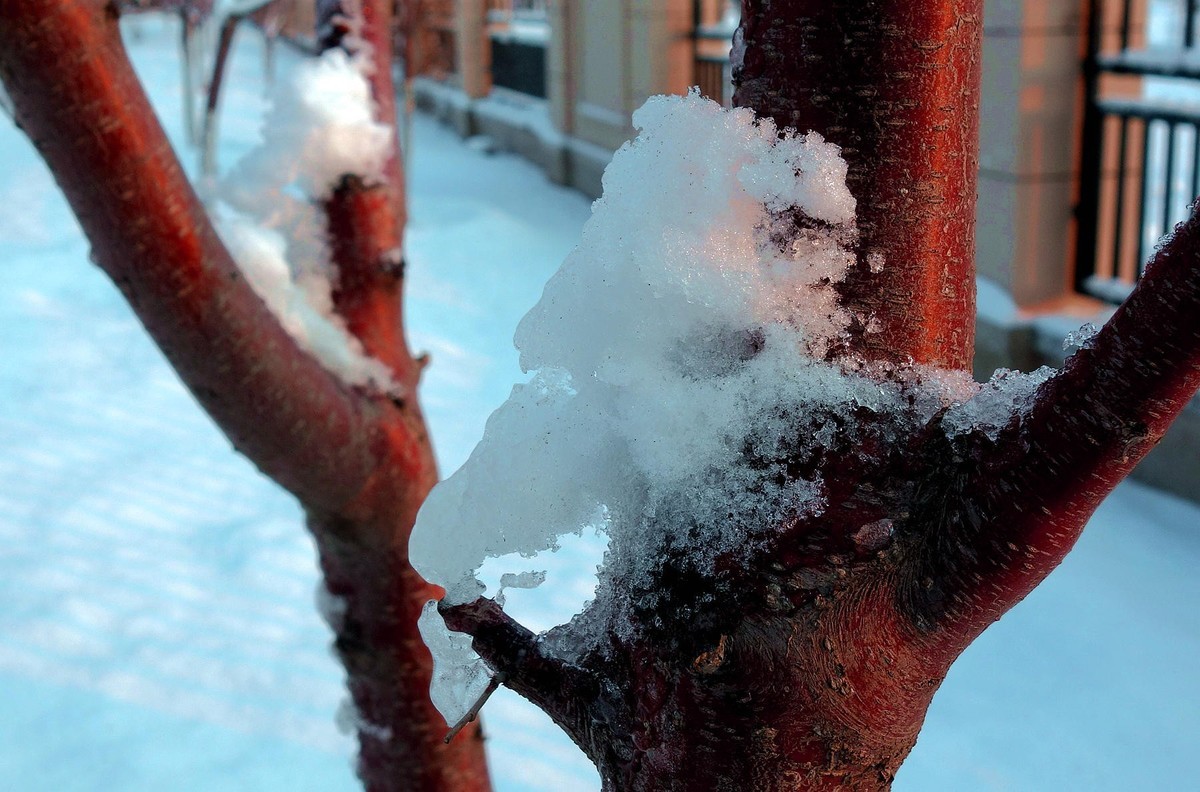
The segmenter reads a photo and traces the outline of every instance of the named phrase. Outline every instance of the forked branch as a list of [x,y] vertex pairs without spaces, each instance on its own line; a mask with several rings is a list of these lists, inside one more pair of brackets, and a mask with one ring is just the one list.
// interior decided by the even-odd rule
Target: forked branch
[[[97,0],[6,0],[0,3],[0,74],[14,102],[15,116],[55,175],[90,240],[95,260],[119,285],[139,317],[194,394],[241,451],[300,499],[309,516],[332,601],[331,622],[358,716],[361,777],[369,791],[483,792],[490,788],[478,729],[472,728],[453,746],[444,746],[442,723],[427,696],[432,662],[416,631],[416,615],[435,591],[412,571],[404,548],[418,507],[437,477],[432,452],[415,400],[386,397],[350,388],[297,345],[254,292],[220,240],[185,177],[124,53],[114,6]],[[351,176],[345,180],[352,198],[329,213],[331,241],[343,277],[337,306],[365,347],[391,367],[407,396],[414,390],[418,365],[408,356],[399,324],[399,281],[390,254],[399,246],[400,222],[394,209],[399,170],[385,184],[362,190]],[[373,18],[387,30],[387,16],[375,15],[360,28],[369,36]],[[390,104],[381,102],[380,117],[390,123]],[[378,58],[387,63],[386,37]]]

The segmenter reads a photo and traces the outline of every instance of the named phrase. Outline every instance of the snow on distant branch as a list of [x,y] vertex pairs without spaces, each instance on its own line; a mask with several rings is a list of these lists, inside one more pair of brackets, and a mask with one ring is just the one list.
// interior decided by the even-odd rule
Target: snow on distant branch
[[259,197],[264,190],[296,187],[315,200],[327,197],[345,174],[357,174],[371,181],[380,181],[390,152],[391,128],[374,120],[370,87],[363,71],[365,61],[360,57],[352,58],[340,49],[332,49],[315,59],[301,60],[288,80],[281,81],[265,119],[263,144],[240,163],[224,186],[230,199]]
[[394,393],[398,388],[385,364],[368,356],[333,309],[332,288],[334,277],[319,201],[326,200],[346,175],[358,175],[369,183],[381,181],[391,149],[392,129],[374,120],[370,88],[359,60],[335,48],[318,58],[301,61],[289,78],[280,81],[264,124],[263,143],[242,159],[218,186],[215,213],[218,230],[251,284],[296,341],[347,382]]

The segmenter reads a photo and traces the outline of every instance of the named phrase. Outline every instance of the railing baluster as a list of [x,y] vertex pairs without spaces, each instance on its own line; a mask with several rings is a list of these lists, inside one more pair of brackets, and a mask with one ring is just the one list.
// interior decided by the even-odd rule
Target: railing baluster
[[1083,76],[1085,104],[1080,143],[1080,188],[1078,202],[1075,208],[1075,226],[1076,234],[1074,280],[1076,291],[1085,291],[1089,280],[1095,273],[1099,247],[1100,195],[1103,183],[1104,117],[1098,106],[1099,92],[1099,72],[1098,57],[1101,47],[1103,8],[1102,0],[1093,0],[1088,6],[1086,45],[1086,56],[1083,63]]
[[[1156,233],[1167,233],[1180,218],[1182,204],[1200,201],[1200,60],[1200,0],[1176,0],[1170,4],[1124,0],[1119,7],[1104,0],[1090,0],[1088,7],[1087,46],[1083,75],[1086,102],[1079,151],[1080,188],[1075,237],[1075,288],[1109,300],[1120,300],[1120,284],[1132,286],[1140,274]],[[1144,33],[1150,7],[1157,13],[1169,13],[1174,39],[1169,50],[1145,51]],[[1149,89],[1157,78],[1171,89],[1162,94],[1105,81],[1110,74],[1145,78]],[[1116,161],[1116,186],[1109,184],[1112,162]],[[1115,31],[1104,23],[1115,16],[1121,28]]]
[[1189,203],[1194,202],[1200,194],[1200,126],[1192,124],[1193,134],[1192,174],[1191,187],[1191,194]]
[[1140,175],[1141,185],[1140,193],[1141,197],[1137,226],[1137,238],[1136,255],[1134,263],[1135,272],[1140,270],[1140,264],[1146,253],[1146,226],[1147,206],[1149,199],[1149,186],[1150,182],[1147,176],[1149,171],[1151,140],[1153,127],[1150,119],[1143,119],[1143,140]]
[[[1124,0],[1123,5],[1122,19],[1120,37],[1120,48],[1123,50],[1128,49],[1130,40],[1131,14],[1131,0]],[[1095,0],[1095,6],[1099,9],[1097,13],[1103,14],[1101,7],[1104,4],[1099,0]]]
[[1120,125],[1116,191],[1114,217],[1113,249],[1111,273],[1114,277],[1121,271],[1123,262],[1123,235],[1125,223],[1125,189],[1127,177],[1127,156],[1128,128],[1130,120],[1127,116],[1120,116]]
[[1174,189],[1176,126],[1173,122],[1167,124],[1165,179],[1162,213],[1162,233],[1167,233],[1173,226],[1174,215],[1172,198]]
[[700,90],[701,94],[728,107],[731,98],[729,53],[732,30],[724,28],[722,21],[725,17],[726,1],[696,0],[693,4],[693,23],[692,50],[693,72],[692,81]]

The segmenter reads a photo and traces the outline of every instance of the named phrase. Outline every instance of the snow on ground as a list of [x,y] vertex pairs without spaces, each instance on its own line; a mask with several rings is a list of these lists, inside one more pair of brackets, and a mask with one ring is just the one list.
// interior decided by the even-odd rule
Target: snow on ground
[[[340,670],[327,649],[329,636],[312,603],[318,574],[296,505],[244,462],[192,403],[106,279],[87,262],[87,248],[48,175],[20,133],[0,119],[0,563],[0,775],[13,790],[353,790],[351,739],[338,733],[333,719],[342,694]],[[936,698],[919,744],[895,784],[900,792],[936,790],[1184,789],[1195,786],[1190,757],[1200,731],[1200,616],[1200,508],[1128,483],[1106,504],[1061,570],[965,653]],[[413,158],[408,315],[415,346],[434,356],[422,393],[445,473],[460,465],[519,375],[511,332],[577,237],[588,210],[586,199],[547,184],[536,170],[514,158],[471,151],[434,123],[418,118]],[[537,711],[503,690],[484,709],[498,790],[594,791],[599,783],[580,753]],[[238,41],[219,154],[225,167],[253,145],[263,109],[261,55],[255,35],[246,31]],[[167,23],[142,18],[133,54],[169,129],[180,129],[176,38]],[[565,598],[588,590],[595,549],[584,540],[553,559]],[[509,606],[542,628],[557,621],[552,607],[511,591]]]

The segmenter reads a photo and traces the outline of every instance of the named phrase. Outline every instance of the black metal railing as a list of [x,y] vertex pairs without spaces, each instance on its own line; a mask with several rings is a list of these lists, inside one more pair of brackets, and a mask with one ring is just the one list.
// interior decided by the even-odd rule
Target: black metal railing
[[486,0],[486,20],[491,51],[490,61],[493,86],[544,99],[547,95],[546,57],[549,40],[549,26],[547,21],[545,0]]
[[1200,191],[1200,49],[1197,40],[1200,0],[1152,1],[1148,13],[1157,15],[1157,27],[1167,35],[1147,42],[1146,18],[1136,20],[1132,1],[1092,0],[1089,22],[1087,55],[1084,65],[1086,102],[1081,148],[1081,182],[1077,216],[1075,280],[1076,290],[1110,302],[1121,302],[1134,286],[1156,241],[1184,218]]
[[547,95],[546,62],[547,45],[545,40],[524,40],[501,31],[490,34],[491,55],[491,71],[493,85],[530,96],[545,99]]

